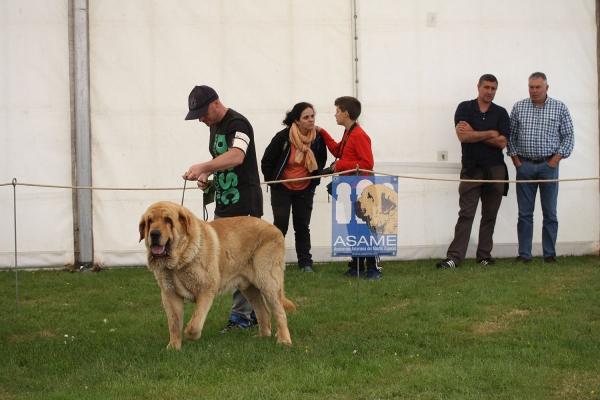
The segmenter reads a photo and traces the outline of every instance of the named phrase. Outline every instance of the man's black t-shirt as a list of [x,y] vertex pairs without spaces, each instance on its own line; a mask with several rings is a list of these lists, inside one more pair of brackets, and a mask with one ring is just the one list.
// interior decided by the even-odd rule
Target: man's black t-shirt
[[253,130],[249,121],[243,115],[229,108],[226,114],[220,122],[210,128],[210,153],[214,158],[226,152],[232,147],[236,147],[235,142],[241,140],[247,145],[239,147],[245,154],[242,164],[227,170],[217,171],[213,174],[216,190],[215,200],[216,204],[215,214],[220,217],[227,217],[248,215],[259,217],[263,216],[263,201],[260,183]]
[[[457,108],[454,119],[455,121],[455,127],[460,121],[465,121],[470,124],[474,131],[478,131],[495,130],[499,131],[500,135],[505,136],[508,140],[510,136],[510,118],[506,110],[502,107],[492,103],[485,113],[481,113],[477,99],[472,100],[461,102]],[[463,143],[461,145],[463,158],[469,160],[483,160],[502,155],[502,149],[484,144],[483,142],[471,143]],[[493,164],[503,164],[502,160]]]

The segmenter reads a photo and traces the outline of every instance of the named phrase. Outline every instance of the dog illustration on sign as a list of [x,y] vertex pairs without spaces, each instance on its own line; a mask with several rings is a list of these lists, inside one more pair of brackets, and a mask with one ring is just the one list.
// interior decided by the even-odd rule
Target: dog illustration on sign
[[374,184],[364,188],[360,197],[354,204],[354,208],[356,216],[366,222],[370,230],[374,234],[397,234],[398,220],[397,212],[398,210],[398,194],[392,189],[384,184]]

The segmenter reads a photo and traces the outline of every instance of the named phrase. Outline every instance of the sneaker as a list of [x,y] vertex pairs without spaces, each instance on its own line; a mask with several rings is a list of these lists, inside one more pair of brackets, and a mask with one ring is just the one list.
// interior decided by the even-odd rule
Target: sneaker
[[487,259],[483,259],[479,261],[478,260],[478,264],[480,264],[486,266],[492,266],[496,264],[495,260],[494,260],[490,258],[485,258]]
[[376,280],[381,278],[381,272],[376,269],[370,269],[367,271],[367,275],[365,279],[366,280]]
[[436,267],[439,268],[457,268],[459,265],[454,262],[454,261],[450,259],[446,259],[437,263],[436,262]]
[[548,256],[550,257],[545,257],[544,260],[545,263],[556,264],[558,263],[555,257],[553,256]]
[[314,271],[311,266],[307,266],[305,267],[301,267],[299,268],[300,272],[302,272],[313,273]]
[[532,261],[531,259],[527,259],[519,255],[519,256],[516,257],[515,261],[517,262],[528,263]]
[[[351,266],[345,274],[344,272],[344,277],[352,278],[357,276],[357,272],[356,268],[352,268]],[[365,269],[360,269],[359,272],[359,276],[364,276],[366,273]]]
[[222,333],[226,333],[228,331],[240,329],[249,329],[254,326],[259,325],[253,312],[251,315],[251,319],[249,320],[243,317],[236,314],[231,314],[227,326],[221,330]]

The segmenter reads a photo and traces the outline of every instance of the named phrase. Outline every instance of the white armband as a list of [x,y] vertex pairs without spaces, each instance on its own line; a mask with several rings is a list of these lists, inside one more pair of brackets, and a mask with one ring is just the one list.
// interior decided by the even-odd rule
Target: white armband
[[237,148],[241,150],[246,154],[247,149],[250,143],[250,139],[249,136],[242,132],[236,132],[235,136],[233,141],[232,148]]

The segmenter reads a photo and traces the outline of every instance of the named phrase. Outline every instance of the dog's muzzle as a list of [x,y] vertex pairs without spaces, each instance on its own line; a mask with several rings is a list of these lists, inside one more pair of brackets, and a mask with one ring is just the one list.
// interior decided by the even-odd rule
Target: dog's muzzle
[[169,255],[169,242],[163,245],[160,244],[161,234],[160,230],[152,230],[150,233],[150,245],[152,256],[156,257],[165,256]]
[[354,204],[354,209],[356,217],[362,219],[368,226],[370,231],[374,234],[376,234],[376,227],[372,226],[371,223],[371,217],[366,215],[361,205],[360,201],[356,201]]
[[365,214],[361,205],[360,201],[356,201],[354,204],[354,208],[355,214],[356,216],[362,219],[364,219]]

